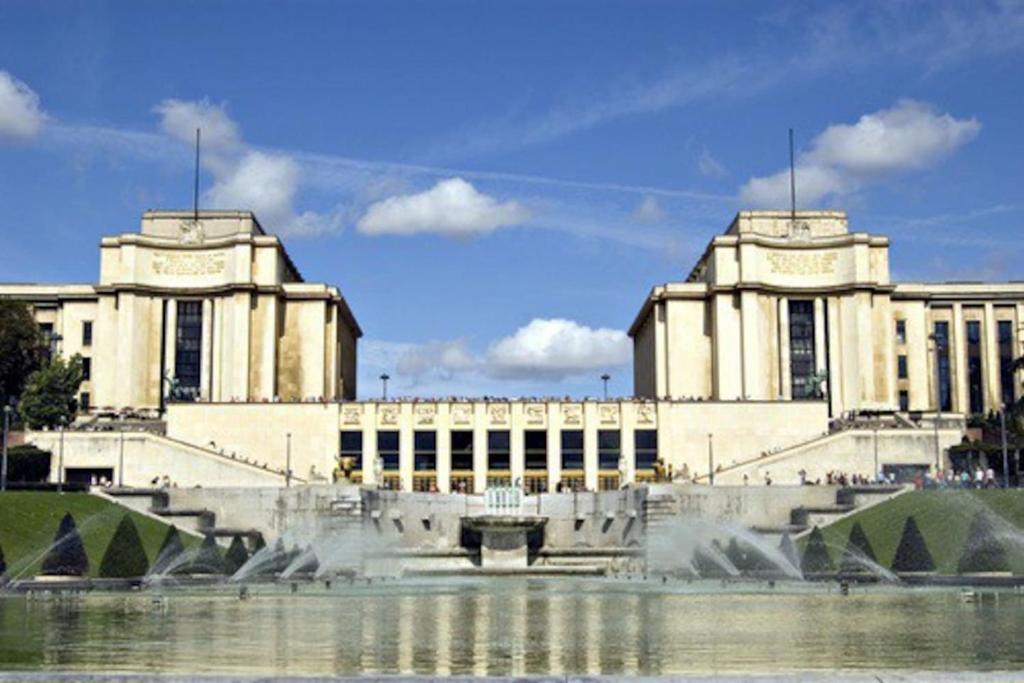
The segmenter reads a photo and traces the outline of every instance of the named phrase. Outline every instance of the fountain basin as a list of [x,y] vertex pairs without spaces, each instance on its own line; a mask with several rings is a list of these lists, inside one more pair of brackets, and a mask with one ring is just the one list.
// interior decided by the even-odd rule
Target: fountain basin
[[481,533],[481,566],[486,570],[525,570],[529,568],[528,534],[544,527],[548,520],[546,516],[527,515],[489,514],[461,518],[463,527]]

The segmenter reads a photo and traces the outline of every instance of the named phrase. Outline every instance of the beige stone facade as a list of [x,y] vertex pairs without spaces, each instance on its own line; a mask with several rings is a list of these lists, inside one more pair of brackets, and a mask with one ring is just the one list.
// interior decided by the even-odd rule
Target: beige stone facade
[[305,282],[278,238],[265,233],[251,212],[203,211],[196,222],[191,212],[151,211],[143,215],[140,232],[102,238],[100,246],[100,276],[97,285],[0,285],[0,295],[31,302],[37,320],[56,340],[52,346],[65,355],[81,354],[89,363],[89,377],[82,385],[83,398],[92,413],[115,410],[160,411],[175,382],[177,395],[208,401],[255,401],[356,398],[356,343],[362,333],[343,297],[334,286]]
[[1024,282],[1001,284],[979,283],[893,284],[889,272],[889,242],[886,237],[849,231],[845,212],[798,211],[795,222],[789,212],[749,211],[740,212],[724,234],[714,238],[686,280],[654,287],[633,323],[635,392],[638,396],[724,400],[791,400],[817,395],[827,399],[832,416],[854,411],[950,412],[963,414],[997,410],[1020,395],[1020,378],[1006,373],[1006,359],[1024,354],[1021,344],[1024,321]]
[[[210,212],[147,212],[140,233],[103,238],[98,285],[0,285],[0,295],[30,301],[38,321],[59,338],[59,351],[89,358],[90,377],[81,388],[93,413],[125,409],[163,414],[167,436],[135,439],[133,477],[151,477],[154,469],[181,462],[171,478],[189,485],[283,484],[286,480],[328,482],[339,466],[357,481],[406,490],[477,491],[499,484],[518,484],[530,491],[552,491],[561,486],[599,490],[652,480],[656,463],[690,480],[721,483],[795,483],[800,473],[814,481],[834,469],[869,476],[882,467],[923,469],[949,466],[944,450],[961,439],[964,414],[993,410],[1020,396],[1021,375],[1008,370],[1008,360],[1023,354],[1024,283],[893,284],[889,276],[888,238],[850,231],[842,212],[741,212],[723,234],[714,238],[686,280],[654,287],[633,323],[635,397],[615,400],[479,400],[355,401],[356,343],[362,332],[337,288],[304,282],[277,237],[266,235],[250,212]],[[120,466],[114,438],[80,436],[66,454],[65,467],[96,471]],[[890,414],[882,428],[835,419],[854,413]],[[37,435],[38,442],[52,448],[53,433]]]

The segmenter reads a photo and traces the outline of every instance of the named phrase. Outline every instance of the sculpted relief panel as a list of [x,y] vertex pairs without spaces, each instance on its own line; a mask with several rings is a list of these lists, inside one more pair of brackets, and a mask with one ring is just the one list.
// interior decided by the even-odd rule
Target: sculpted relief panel
[[768,252],[767,259],[772,273],[783,275],[831,275],[835,273],[838,256],[835,252]]

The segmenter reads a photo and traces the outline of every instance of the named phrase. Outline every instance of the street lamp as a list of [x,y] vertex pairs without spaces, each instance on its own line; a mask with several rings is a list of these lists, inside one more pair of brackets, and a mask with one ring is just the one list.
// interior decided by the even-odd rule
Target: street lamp
[[382,382],[382,400],[387,400],[387,383],[390,377],[387,373],[383,373],[378,377]]
[[58,493],[63,493],[64,465],[64,435],[66,418],[62,416],[60,420],[59,433],[59,453],[58,478],[57,487]]
[[0,491],[6,491],[7,486],[8,468],[8,437],[10,421],[10,416],[13,408],[9,405],[5,405],[3,411],[2,457],[2,462],[0,462]]
[[708,451],[709,473],[709,484],[714,487],[714,475],[715,477],[714,464],[713,439],[712,433],[708,433]]
[[606,373],[600,376],[600,378],[603,382],[603,389],[604,399],[607,400],[608,398],[608,382],[610,379],[610,375]]
[[285,473],[286,487],[290,487],[292,473],[291,462],[291,434],[290,432],[286,434],[286,469]]

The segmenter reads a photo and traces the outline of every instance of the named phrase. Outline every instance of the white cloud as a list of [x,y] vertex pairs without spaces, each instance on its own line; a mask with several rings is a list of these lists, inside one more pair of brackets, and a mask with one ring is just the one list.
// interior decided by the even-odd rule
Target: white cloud
[[[982,125],[975,119],[957,119],[949,114],[941,114],[928,104],[906,99],[900,101],[892,108],[864,115],[854,124],[838,124],[830,126],[813,140],[808,151],[800,155],[796,165],[797,201],[802,206],[813,205],[828,197],[845,195],[857,191],[866,184],[900,172],[931,167],[976,137]],[[769,176],[752,178],[740,188],[739,197],[745,204],[758,207],[776,207],[789,205],[789,170],[781,170]]]
[[498,228],[522,223],[529,218],[529,212],[516,201],[501,202],[476,190],[469,182],[457,177],[439,181],[433,188],[419,193],[394,196],[372,204],[357,224],[359,231],[372,235],[389,234],[408,235],[420,233],[433,233],[452,236],[465,236],[490,232]]
[[634,210],[630,216],[630,220],[639,223],[659,223],[665,220],[667,214],[655,197],[649,195],[644,197],[639,206]]
[[717,178],[722,178],[728,175],[726,167],[717,159],[713,156],[707,148],[704,148],[701,155],[698,160],[698,169],[701,174],[706,177]]
[[632,346],[625,332],[608,328],[591,328],[567,319],[543,319],[537,318],[511,335],[495,342],[487,350],[486,361],[489,372],[501,377],[519,378],[552,379],[625,365],[631,360]]
[[395,366],[398,375],[412,378],[414,384],[418,383],[424,378],[429,377],[450,380],[458,373],[478,369],[480,361],[471,352],[463,340],[432,342],[419,345],[413,345],[404,350],[398,357]]
[[41,130],[48,117],[40,107],[40,98],[29,86],[12,76],[9,72],[0,70],[0,139],[25,140],[34,138]]
[[251,150],[243,141],[238,124],[227,114],[225,103],[214,105],[207,100],[187,101],[168,99],[153,108],[160,117],[160,128],[166,135],[189,144],[194,144],[196,128],[201,130],[201,162],[214,176],[214,185],[203,194],[203,204],[208,208],[249,210],[254,212],[263,226],[269,230],[288,236],[309,236],[339,229],[344,225],[344,214],[340,211],[324,214],[311,211],[296,212],[295,203],[301,180],[300,166],[290,155]]

